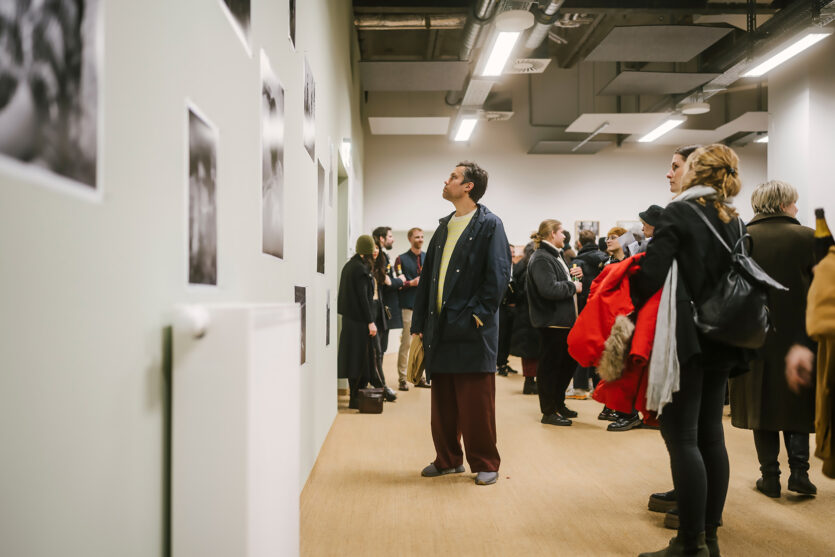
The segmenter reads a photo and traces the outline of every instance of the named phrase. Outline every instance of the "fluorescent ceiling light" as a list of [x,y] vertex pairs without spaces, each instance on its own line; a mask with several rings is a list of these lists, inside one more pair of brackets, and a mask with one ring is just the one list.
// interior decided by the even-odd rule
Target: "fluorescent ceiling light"
[[765,135],[755,140],[756,143],[768,143],[769,140],[768,135]]
[[670,118],[653,130],[638,140],[640,142],[650,142],[654,141],[683,123],[686,119],[681,116],[676,116]]
[[763,75],[784,62],[815,44],[830,35],[830,33],[810,33],[772,56],[752,69],[741,75],[744,77],[757,77]]
[[500,76],[521,32],[503,32],[498,33],[484,68],[481,73],[482,76]]
[[467,117],[462,119],[457,132],[454,138],[454,141],[461,142],[469,140],[478,121],[477,117]]

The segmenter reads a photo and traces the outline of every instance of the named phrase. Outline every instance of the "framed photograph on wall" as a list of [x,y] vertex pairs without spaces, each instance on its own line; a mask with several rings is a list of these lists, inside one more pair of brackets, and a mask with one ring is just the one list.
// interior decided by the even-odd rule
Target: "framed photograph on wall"
[[292,48],[295,52],[296,46],[296,0],[289,0],[289,40]]
[[262,164],[262,252],[283,259],[284,221],[284,158],[285,124],[284,89],[278,77],[272,68],[266,54],[262,49],[260,58],[262,83],[261,96],[261,142]]
[[316,161],[315,152],[315,140],[316,136],[315,127],[315,109],[316,105],[315,90],[315,81],[307,58],[305,56],[304,65],[304,107],[303,130],[303,137],[304,145],[312,161]]
[[218,268],[217,253],[217,168],[218,134],[217,129],[192,103],[187,103],[188,139],[188,283],[193,284],[217,285]]
[[97,201],[101,201],[99,142],[101,115],[101,82],[103,25],[100,0],[52,0],[48,2],[3,2],[4,8],[0,10],[0,171],[16,175],[25,180]]
[[236,33],[244,45],[248,55],[250,52],[251,2],[251,0],[219,0],[226,12]]
[[295,297],[294,298],[296,303],[300,305],[301,315],[300,324],[300,364],[304,364],[306,361],[306,287],[300,286],[295,286],[294,293]]
[[326,177],[326,173],[321,161],[317,161],[318,171],[318,191],[317,214],[317,273],[325,274],[325,228],[326,224],[325,213],[325,198],[326,192],[325,187]]
[[579,233],[584,230],[590,230],[594,232],[595,238],[598,238],[600,233],[600,225],[599,221],[575,221],[574,232],[573,237],[575,241],[579,239]]
[[326,293],[326,315],[325,324],[326,330],[325,341],[327,347],[330,344],[331,318],[331,299],[330,294],[331,292],[329,288]]

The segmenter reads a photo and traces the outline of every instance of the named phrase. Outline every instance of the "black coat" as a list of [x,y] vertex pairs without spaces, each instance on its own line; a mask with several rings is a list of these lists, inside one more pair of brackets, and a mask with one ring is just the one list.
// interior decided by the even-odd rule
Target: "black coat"
[[388,308],[389,312],[386,316],[385,325],[386,329],[393,329],[402,328],[403,324],[399,299],[399,291],[403,284],[401,279],[396,278],[395,273],[388,256],[382,249],[378,257],[385,257],[386,271],[391,280],[391,285],[387,285],[383,283],[379,285],[379,291],[381,295],[383,306],[382,310],[385,314],[385,308]]
[[814,247],[814,230],[800,225],[797,220],[785,214],[768,215],[758,214],[747,226],[753,240],[751,256],[770,276],[788,288],[788,292],[770,290],[769,295],[770,316],[774,325],[757,357],[751,364],[751,372],[730,380],[730,395],[732,424],[738,428],[813,433],[815,414],[815,388],[806,389],[799,395],[789,389],[785,376],[785,356],[792,344],[805,335],[807,295],[812,279],[812,268],[815,264]]
[[581,265],[583,272],[583,278],[582,280],[583,288],[582,292],[578,294],[578,307],[581,311],[587,302],[589,290],[593,281],[600,273],[608,260],[608,254],[600,250],[596,244],[593,243],[582,247],[574,259],[573,262]]
[[[422,269],[425,259],[425,252],[420,252],[420,262],[417,256],[410,250],[396,257],[395,263],[395,267],[400,266],[399,270],[408,280],[412,280],[420,275],[418,264],[419,262]],[[413,309],[417,290],[417,287],[410,287],[404,285],[399,292],[399,300],[401,309]]]
[[339,285],[337,307],[338,313],[343,316],[338,349],[338,377],[356,379],[368,373],[370,362],[370,339],[368,325],[374,321],[371,309],[373,282],[369,267],[365,264],[360,255],[354,255],[343,267]]
[[516,305],[513,309],[514,313],[512,328],[510,353],[521,358],[532,359],[538,359],[540,352],[540,334],[533,326],[530,319],[526,290],[525,290],[528,260],[523,259],[514,265],[513,276],[513,282],[515,286]]
[[[436,309],[438,276],[447,234],[447,225],[454,213],[442,218],[429,244],[416,295],[411,330],[413,334],[422,333],[426,367],[429,373],[495,372],[498,343],[498,309],[510,278],[511,263],[507,240],[501,220],[484,206],[479,204],[474,215],[461,235],[452,254],[445,279],[440,313]],[[473,314],[484,323],[477,329]]]
[[[705,368],[728,370],[733,375],[746,371],[753,352],[713,341],[702,335],[694,324],[691,300],[698,306],[710,295],[712,290],[730,266],[730,254],[687,203],[674,201],[667,206],[656,228],[656,233],[649,244],[639,269],[630,279],[631,296],[636,307],[640,307],[662,287],[674,259],[678,262],[678,277],[676,307],[676,337],[679,362],[683,367],[693,358]],[[720,220],[716,209],[709,201],[706,207],[697,207],[721,234],[730,246],[734,246],[739,236],[739,226],[737,218],[726,224]]]
[[576,288],[569,274],[560,262],[562,256],[557,248],[546,242],[541,242],[539,247],[532,255],[528,265],[526,284],[526,290],[531,322],[536,328],[553,327],[571,328],[576,320],[577,314],[577,308],[575,298]]

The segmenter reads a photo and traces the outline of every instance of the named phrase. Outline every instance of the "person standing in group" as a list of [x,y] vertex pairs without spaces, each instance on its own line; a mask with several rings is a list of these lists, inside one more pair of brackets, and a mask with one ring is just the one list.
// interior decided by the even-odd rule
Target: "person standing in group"
[[606,264],[618,263],[627,257],[623,247],[618,239],[627,233],[626,229],[622,227],[614,227],[608,231],[606,238],[606,251],[609,256],[609,258]]
[[513,266],[513,280],[516,290],[516,305],[514,309],[513,330],[512,328],[510,353],[521,358],[524,379],[523,394],[528,395],[538,395],[538,388],[536,382],[536,377],[538,358],[541,350],[539,331],[532,325],[529,312],[526,292],[527,272],[529,261],[535,251],[534,242],[530,242],[524,246],[524,256]]
[[338,346],[338,378],[348,378],[350,390],[349,408],[354,409],[358,408],[358,395],[359,389],[366,387],[369,382],[376,383],[372,369],[374,357],[371,340],[377,333],[373,311],[374,280],[371,274],[375,245],[371,236],[363,235],[356,240],[356,254],[343,266],[338,291],[337,309],[342,318],[342,326]]
[[507,239],[501,219],[478,202],[487,190],[488,173],[473,162],[460,162],[444,182],[443,197],[454,205],[455,212],[441,219],[429,245],[417,290],[410,332],[422,336],[427,376],[431,381],[431,430],[437,458],[420,472],[425,478],[463,472],[463,453],[460,442],[463,437],[467,460],[476,477],[476,485],[488,485],[497,482],[500,459],[496,444],[495,399],[495,381],[498,335],[498,308],[510,278],[511,262]]
[[756,481],[757,490],[770,497],[780,497],[779,437],[782,430],[791,473],[788,482],[788,490],[806,495],[815,495],[818,491],[809,478],[809,434],[814,432],[815,406],[815,389],[810,389],[797,396],[791,391],[785,377],[785,358],[794,341],[805,334],[805,316],[807,295],[812,278],[812,268],[815,264],[814,230],[803,226],[796,220],[798,192],[789,183],[773,180],[758,186],[750,198],[755,215],[747,227],[753,241],[750,255],[770,276],[788,288],[787,292],[773,291],[769,297],[770,318],[773,324],[759,356],[752,364],[750,372],[730,380],[731,423],[736,427],[752,430],[762,477]]
[[[400,273],[396,275],[392,267],[386,250],[392,249],[394,240],[390,227],[381,226],[374,229],[372,235],[379,252],[374,266],[376,270],[375,275],[378,279],[381,296],[380,300],[381,304],[380,309],[384,315],[386,327],[378,331],[378,340],[380,347],[380,359],[386,352],[388,347],[389,329],[397,329],[403,327],[398,293],[404,282],[405,278]],[[401,381],[401,387],[405,386],[405,381]]]
[[[424,233],[422,229],[416,227],[410,229],[406,235],[411,245],[410,249],[397,257],[395,261],[395,273],[404,277],[403,285],[398,293],[402,320],[402,332],[399,346],[397,367],[398,371],[399,389],[403,391],[409,390],[406,381],[406,375],[411,335],[410,331],[414,304],[421,273],[426,254],[422,249],[424,241]],[[415,386],[426,388],[430,386],[422,377]]]
[[526,288],[531,323],[540,331],[541,349],[537,369],[537,385],[543,424],[563,426],[572,426],[571,418],[578,415],[565,406],[565,392],[578,365],[568,353],[567,336],[577,317],[577,294],[582,292],[582,269],[578,266],[569,269],[561,254],[565,239],[562,224],[558,220],[548,219],[540,224],[538,231],[531,235],[536,249],[528,264]]
[[[708,298],[731,264],[730,254],[701,217],[723,235],[725,244],[734,245],[745,229],[730,201],[741,189],[736,152],[724,145],[715,144],[696,150],[687,160],[680,194],[668,205],[638,270],[630,279],[631,294],[635,307],[639,308],[663,287],[670,300],[659,310],[660,318],[675,325],[669,331],[661,330],[653,351],[669,354],[666,364],[651,372],[651,388],[671,393],[671,400],[657,400],[661,431],[668,450],[677,501],[680,524],[677,535],[664,550],[640,555],[648,557],[719,554],[717,529],[721,522],[729,480],[729,467],[722,422],[727,377],[747,371],[752,352],[707,338],[694,324],[692,309]],[[663,385],[679,385],[678,391],[666,390]]]
[[[499,336],[497,358],[497,373],[502,376],[506,376],[510,373],[515,374],[519,372],[509,365],[509,360],[514,319],[515,319],[518,291],[513,272],[511,272],[511,278],[500,306],[499,313]],[[514,251],[514,245],[508,245],[510,256],[512,262]]]

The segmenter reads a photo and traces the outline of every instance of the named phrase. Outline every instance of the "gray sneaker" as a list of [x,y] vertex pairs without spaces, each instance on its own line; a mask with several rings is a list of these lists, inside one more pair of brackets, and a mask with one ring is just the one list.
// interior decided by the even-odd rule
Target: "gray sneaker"
[[498,476],[498,472],[493,472],[481,471],[483,472],[478,472],[474,482],[478,485],[490,485],[496,483]]
[[436,477],[456,473],[462,473],[466,470],[463,465],[461,465],[455,468],[441,469],[440,471],[433,462],[427,466],[420,472],[423,477]]

